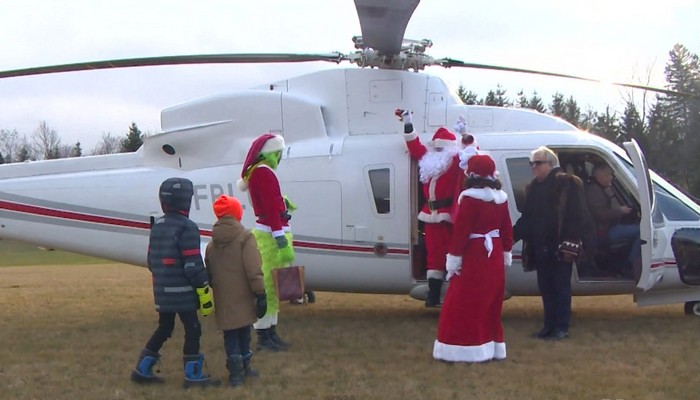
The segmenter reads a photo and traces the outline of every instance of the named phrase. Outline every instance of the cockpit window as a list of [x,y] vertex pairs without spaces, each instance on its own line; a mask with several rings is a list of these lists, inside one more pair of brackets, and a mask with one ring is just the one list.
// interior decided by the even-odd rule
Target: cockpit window
[[662,188],[658,185],[654,184],[655,195],[658,208],[667,219],[671,221],[696,221],[700,220],[700,216],[697,213],[667,191]]

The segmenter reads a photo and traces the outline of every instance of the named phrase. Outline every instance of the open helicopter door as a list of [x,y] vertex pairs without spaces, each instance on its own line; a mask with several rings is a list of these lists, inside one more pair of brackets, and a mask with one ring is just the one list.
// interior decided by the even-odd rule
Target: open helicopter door
[[638,277],[637,287],[645,291],[649,290],[660,280],[663,273],[663,268],[657,268],[653,272],[651,267],[652,261],[653,240],[654,230],[651,217],[654,204],[654,193],[652,189],[649,171],[645,158],[641,150],[636,141],[633,139],[629,142],[624,142],[623,145],[634,166],[634,172],[638,185],[639,200],[641,216],[640,225],[641,247],[641,271],[635,271],[635,276]]

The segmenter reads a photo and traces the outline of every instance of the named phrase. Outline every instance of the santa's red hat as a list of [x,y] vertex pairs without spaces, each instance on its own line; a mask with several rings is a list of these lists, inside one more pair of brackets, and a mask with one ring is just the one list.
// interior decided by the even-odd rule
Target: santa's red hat
[[259,157],[261,153],[280,151],[284,150],[286,147],[283,136],[271,134],[267,134],[262,134],[253,141],[250,147],[242,167],[241,176],[237,183],[238,188],[242,191],[246,191],[248,188],[248,181],[250,169],[255,163],[259,161]]
[[454,146],[456,143],[456,136],[451,132],[444,127],[440,127],[433,136],[431,143],[433,147],[442,147],[442,148]]
[[494,180],[496,179],[496,175],[495,164],[493,160],[490,156],[486,155],[477,154],[470,157],[467,163],[467,170],[466,172],[467,176],[484,178]]

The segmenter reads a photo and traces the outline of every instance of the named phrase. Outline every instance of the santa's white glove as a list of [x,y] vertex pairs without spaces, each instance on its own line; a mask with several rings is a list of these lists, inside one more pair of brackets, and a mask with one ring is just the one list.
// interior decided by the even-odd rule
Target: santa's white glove
[[448,281],[455,275],[460,275],[461,271],[462,257],[460,256],[454,256],[450,254],[447,254],[446,259],[446,268],[447,272],[446,279]]
[[459,117],[453,130],[457,133],[462,134],[466,133],[466,121],[464,117],[463,116],[459,116]]
[[504,265],[509,268],[512,264],[512,253],[510,252],[503,252],[504,261]]

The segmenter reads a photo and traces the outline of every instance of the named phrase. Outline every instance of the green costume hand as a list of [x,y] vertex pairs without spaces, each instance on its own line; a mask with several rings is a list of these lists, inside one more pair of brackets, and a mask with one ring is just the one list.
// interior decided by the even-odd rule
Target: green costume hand
[[293,248],[290,246],[286,246],[288,247],[281,248],[278,250],[277,255],[277,260],[279,264],[288,264],[292,262],[294,260],[295,256]]
[[289,199],[286,195],[283,195],[284,202],[287,209],[290,213],[296,210],[297,208],[296,204]]

